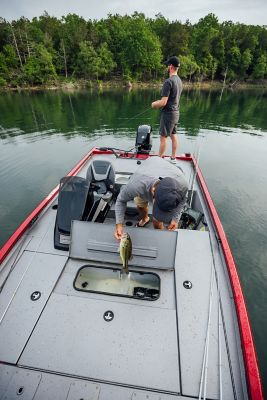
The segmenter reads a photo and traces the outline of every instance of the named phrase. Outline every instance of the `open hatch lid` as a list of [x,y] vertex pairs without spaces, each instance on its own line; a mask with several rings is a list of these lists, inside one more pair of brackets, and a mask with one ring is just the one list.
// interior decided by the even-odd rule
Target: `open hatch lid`
[[[97,224],[85,221],[72,221],[72,227],[70,253],[70,258],[78,259],[105,262],[112,265],[117,264],[121,265],[121,261],[118,247],[120,246],[114,237],[114,226],[106,224]],[[133,249],[132,251],[133,257],[129,262],[129,267],[134,266],[149,267],[157,269],[173,269],[176,249],[177,236],[178,232],[165,230],[165,231],[145,229],[141,229],[130,227],[125,228],[131,237]]]

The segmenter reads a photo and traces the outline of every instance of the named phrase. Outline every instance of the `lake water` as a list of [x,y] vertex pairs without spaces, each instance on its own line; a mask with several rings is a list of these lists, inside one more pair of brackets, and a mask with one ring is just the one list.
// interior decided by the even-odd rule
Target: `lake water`
[[[267,228],[267,93],[252,90],[246,91],[226,91],[222,94],[215,91],[188,91],[184,90],[181,100],[181,111],[179,129],[180,153],[188,152],[199,153],[199,163],[222,222],[235,258],[249,313],[257,350],[263,383],[267,394]],[[137,126],[141,124],[150,124],[153,129],[153,151],[157,152],[159,145],[158,129],[159,125],[159,112],[150,108],[150,103],[159,97],[159,90],[113,91],[96,92],[92,91],[61,92],[1,93],[0,99],[0,247],[16,228],[42,199],[49,192],[58,184],[60,178],[72,168],[92,146],[111,146],[127,149],[133,148]],[[171,149],[168,143],[168,154]]]

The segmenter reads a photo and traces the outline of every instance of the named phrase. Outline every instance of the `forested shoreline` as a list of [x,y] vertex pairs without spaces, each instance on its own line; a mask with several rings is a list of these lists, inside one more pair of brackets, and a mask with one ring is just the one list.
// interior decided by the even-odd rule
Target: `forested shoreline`
[[87,85],[99,84],[108,82],[112,84],[133,82],[154,83],[161,81],[164,74],[163,60],[172,55],[178,56],[181,62],[179,74],[185,82],[225,82],[233,86],[236,82],[258,83],[267,78],[267,31],[266,26],[247,25],[230,21],[220,23],[214,14],[209,14],[194,24],[188,22],[170,21],[160,14],[152,18],[146,18],[144,14],[135,12],[132,16],[110,15],[105,19],[97,20],[87,20],[75,14],[69,14],[59,19],[45,12],[42,16],[33,18],[31,21],[23,17],[18,20],[9,22],[0,17],[0,85],[3,89],[40,86],[56,86],[81,82]]

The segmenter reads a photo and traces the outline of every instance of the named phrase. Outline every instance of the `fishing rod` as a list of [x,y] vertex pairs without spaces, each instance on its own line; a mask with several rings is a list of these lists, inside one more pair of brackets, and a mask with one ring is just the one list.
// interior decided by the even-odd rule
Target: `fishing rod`
[[198,400],[202,400],[200,399],[206,400],[207,383],[208,369],[209,347],[211,332],[211,317],[213,301],[214,281],[214,277],[215,271],[214,273],[213,263],[211,263],[211,278],[210,282],[209,299],[209,304],[208,319],[206,329],[206,335],[203,355],[202,364],[201,377],[200,381],[199,390]]
[[193,195],[194,186],[196,178],[199,163],[200,151],[200,147],[198,147],[197,156],[194,170],[193,179],[192,177],[192,182],[190,190],[189,209],[192,205]]
[[134,119],[140,116],[141,115],[142,115],[149,110],[151,110],[151,106],[149,107],[148,107],[143,111],[137,114],[132,117],[122,118],[119,119],[123,120],[121,119],[125,120],[129,120]]

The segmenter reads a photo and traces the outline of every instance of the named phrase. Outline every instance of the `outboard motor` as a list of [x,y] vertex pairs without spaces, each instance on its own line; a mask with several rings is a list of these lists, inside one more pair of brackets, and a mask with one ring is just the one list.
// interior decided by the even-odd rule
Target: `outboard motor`
[[110,208],[113,197],[115,186],[115,173],[114,169],[112,165],[109,161],[103,160],[94,160],[89,166],[87,172],[86,179],[89,185],[88,204],[88,212],[85,218],[86,220],[96,222],[104,222],[106,216]]
[[135,145],[137,152],[137,153],[144,154],[149,154],[150,151],[152,147],[152,140],[151,135],[152,129],[150,125],[140,125],[137,130],[136,141]]
[[62,250],[68,250],[70,242],[71,220],[80,220],[98,222],[104,222],[106,216],[110,208],[113,197],[115,182],[115,172],[111,162],[104,160],[93,160],[88,168],[86,178],[78,177],[74,176],[62,178],[60,182],[57,213],[54,232],[54,248]]

